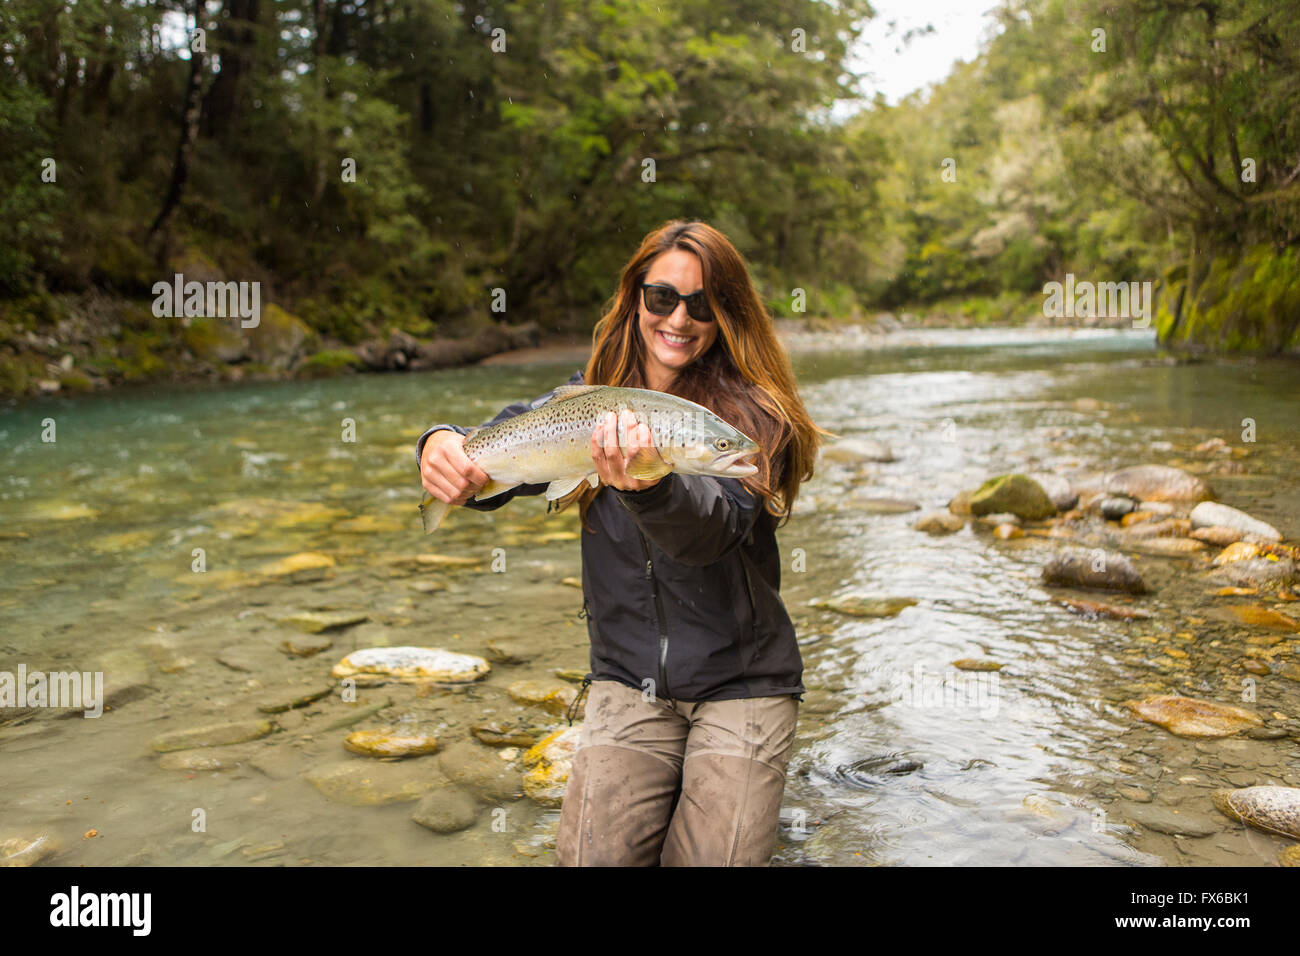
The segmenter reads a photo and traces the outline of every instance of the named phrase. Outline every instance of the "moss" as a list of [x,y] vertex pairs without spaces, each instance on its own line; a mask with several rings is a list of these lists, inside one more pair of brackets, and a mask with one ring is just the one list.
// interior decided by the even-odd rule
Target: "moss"
[[1272,354],[1293,348],[1300,323],[1300,250],[1289,249],[1280,254],[1267,245],[1258,245],[1240,253],[1221,256],[1212,260],[1194,296],[1184,302],[1183,320],[1171,337],[1172,303],[1176,301],[1176,285],[1163,297],[1158,325],[1162,340],[1172,346],[1201,346],[1216,350]]
[[92,390],[94,386],[92,382],[84,373],[74,370],[62,373],[59,379],[62,388],[70,391],[79,392]]
[[364,367],[362,360],[353,353],[345,349],[333,349],[318,352],[306,359],[297,369],[297,375],[311,378],[332,376],[346,373]]
[[25,395],[32,381],[32,378],[26,363],[20,358],[0,354],[0,395],[11,396]]

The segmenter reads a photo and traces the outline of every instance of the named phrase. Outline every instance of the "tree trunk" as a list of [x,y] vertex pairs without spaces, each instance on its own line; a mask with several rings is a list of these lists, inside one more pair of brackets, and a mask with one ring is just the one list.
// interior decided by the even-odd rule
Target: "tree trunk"
[[[166,231],[182,199],[188,178],[190,162],[198,132],[202,103],[201,90],[205,56],[203,52],[190,49],[191,65],[187,84],[179,138],[172,177],[162,206],[148,233],[148,241],[153,242],[158,236],[163,237],[158,249],[159,262],[166,261]],[[195,28],[199,26],[199,14],[202,9],[201,0],[195,0],[194,9]]]

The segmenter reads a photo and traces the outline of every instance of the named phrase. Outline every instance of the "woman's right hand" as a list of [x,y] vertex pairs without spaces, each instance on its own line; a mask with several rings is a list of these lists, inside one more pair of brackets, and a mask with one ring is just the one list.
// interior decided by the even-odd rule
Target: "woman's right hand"
[[423,487],[436,498],[448,504],[461,505],[483,488],[490,478],[470,460],[463,450],[465,437],[450,429],[444,429],[433,433],[425,442],[420,469]]

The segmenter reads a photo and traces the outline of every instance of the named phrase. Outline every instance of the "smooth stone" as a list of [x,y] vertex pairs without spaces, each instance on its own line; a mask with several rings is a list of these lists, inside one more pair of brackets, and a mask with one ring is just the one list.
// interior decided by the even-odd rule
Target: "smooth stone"
[[838,597],[811,601],[810,606],[831,610],[857,617],[883,618],[895,616],[908,607],[916,605],[917,601],[911,598],[850,594]]
[[286,638],[281,643],[282,649],[296,656],[309,657],[329,649],[334,645],[332,639],[324,635],[306,635],[302,636]]
[[1234,585],[1257,588],[1273,586],[1284,587],[1296,581],[1298,577],[1296,563],[1289,560],[1271,560],[1261,557],[1241,560],[1235,560],[1215,569],[1213,573],[1216,578],[1227,581]]
[[359,755],[380,758],[396,758],[432,754],[438,750],[438,740],[432,735],[406,732],[390,727],[381,729],[355,731],[344,738],[343,745],[346,750]]
[[1073,489],[1068,479],[1055,474],[1034,472],[1028,473],[1027,477],[1039,485],[1046,493],[1053,504],[1059,512],[1066,512],[1075,507],[1079,499],[1079,493]]
[[912,525],[913,529],[933,535],[946,535],[960,531],[965,525],[964,519],[947,511],[933,511],[919,517]]
[[974,491],[971,498],[971,511],[976,516],[1007,512],[1014,514],[1025,520],[1041,520],[1055,515],[1058,510],[1046,492],[1037,482],[1023,474],[1010,474],[991,478]]
[[1149,589],[1141,576],[1126,556],[1113,552],[1104,552],[1095,557],[1091,552],[1070,552],[1053,556],[1042,570],[1042,577],[1046,584],[1108,590],[1114,590],[1137,594],[1147,594]]
[[1230,818],[1238,822],[1245,823],[1264,831],[1293,838],[1300,839],[1300,788],[1271,786],[1253,786],[1234,790],[1219,789],[1213,792],[1211,796],[1215,807]]
[[922,506],[914,501],[854,493],[845,502],[855,509],[869,514],[886,515],[906,513],[919,510]]
[[306,773],[304,778],[329,800],[355,806],[373,806],[418,800],[430,791],[446,785],[447,781],[430,762],[416,761],[387,763],[358,760],[349,760],[327,764]]
[[1174,505],[1168,502],[1152,500],[1144,500],[1138,502],[1138,510],[1145,512],[1155,517],[1164,518],[1172,517],[1175,513],[1176,509]]
[[972,515],[970,501],[973,493],[969,490],[962,490],[955,495],[948,503],[948,510],[955,515],[966,517]]
[[1269,667],[1261,661],[1252,658],[1244,660],[1242,664],[1243,669],[1250,673],[1261,676],[1264,676],[1270,673]]
[[[557,685],[535,680],[520,680],[512,683],[507,689],[508,694],[515,702],[528,706],[536,706],[558,716],[565,715],[578,695],[578,691],[570,684]],[[585,699],[579,709],[579,717],[585,704]]]
[[1116,787],[1116,792],[1125,799],[1138,803],[1150,803],[1153,798],[1151,792],[1139,787],[1124,785],[1120,785]]
[[976,671],[980,672],[995,671],[1000,671],[1005,664],[989,659],[962,658],[952,662],[952,666],[957,669],[965,671]]
[[1190,518],[1193,528],[1225,527],[1237,530],[1245,534],[1252,534],[1271,542],[1278,542],[1282,540],[1282,535],[1276,528],[1239,510],[1223,504],[1211,501],[1202,501],[1191,510]]
[[1249,626],[1279,629],[1290,631],[1300,631],[1300,622],[1286,615],[1274,610],[1257,605],[1235,605],[1224,609],[1240,622]]
[[412,816],[414,822],[437,833],[452,833],[462,831],[474,825],[480,812],[480,806],[473,796],[458,787],[448,786],[433,791],[422,797]]
[[558,807],[562,805],[573,760],[580,737],[581,724],[555,731],[541,740],[524,754],[523,761],[528,770],[523,779],[524,791],[528,797],[543,806]]
[[150,748],[159,753],[181,750],[228,745],[250,741],[269,735],[274,730],[274,723],[268,720],[252,720],[207,726],[169,732],[154,738],[150,743]]
[[573,587],[580,590],[582,589],[582,583],[581,578],[570,576],[561,579],[561,584],[567,586]]
[[1021,528],[1014,524],[1008,523],[999,523],[993,530],[994,537],[1000,540],[1012,540],[1025,537],[1025,533]]
[[531,654],[521,646],[505,641],[490,641],[485,648],[488,658],[495,663],[510,665],[524,664],[531,660]]
[[1171,695],[1161,695],[1139,700],[1132,700],[1124,702],[1140,719],[1163,727],[1175,735],[1187,737],[1226,737],[1253,726],[1260,726],[1264,723],[1256,714],[1242,708],[1210,701]]
[[262,574],[277,577],[294,576],[319,572],[335,567],[336,562],[330,555],[317,552],[302,552],[264,565],[259,569]]
[[25,867],[34,865],[58,851],[58,842],[50,835],[42,834],[34,837],[16,837],[0,839],[0,867]]
[[1102,498],[1099,504],[1100,513],[1106,520],[1119,521],[1129,514],[1136,510],[1136,503],[1132,498],[1114,496]]
[[537,738],[526,729],[511,727],[497,723],[488,723],[471,726],[471,731],[477,739],[488,746],[497,747],[531,747],[537,742]]
[[336,630],[369,620],[369,614],[359,611],[309,611],[301,612],[278,618],[278,623],[294,627],[307,634],[317,634],[327,631]]
[[976,522],[982,525],[998,526],[1004,524],[1010,524],[1017,527],[1021,526],[1022,521],[1017,515],[1007,512],[1002,512],[978,516]]
[[487,661],[477,656],[452,652],[436,648],[401,646],[362,649],[349,654],[333,667],[332,673],[335,678],[352,678],[360,685],[374,685],[392,681],[408,683],[428,682],[437,683],[469,683],[480,679],[488,674],[491,668]]
[[1225,547],[1233,544],[1241,540],[1243,533],[1235,529],[1225,527],[1214,526],[1210,527],[1204,527],[1193,530],[1189,536],[1194,539],[1218,547]]
[[574,669],[556,668],[553,672],[557,678],[574,683],[582,683],[586,678],[588,671],[585,669]]
[[1116,471],[1107,475],[1104,481],[1104,490],[1110,495],[1124,495],[1138,500],[1170,502],[1183,501],[1195,502],[1212,498],[1213,494],[1207,484],[1199,478],[1177,468],[1161,465],[1141,465]]
[[[1132,539],[1142,539],[1158,537],[1181,537],[1190,534],[1190,524],[1187,519],[1166,518],[1162,520],[1143,523],[1131,528],[1127,532],[1127,536]],[[1198,543],[1198,549],[1202,546]]]
[[248,762],[251,755],[247,750],[186,750],[167,753],[160,757],[158,763],[159,769],[189,772],[220,772],[237,770]]
[[1168,835],[1179,835],[1191,837],[1207,837],[1220,832],[1222,828],[1211,821],[1203,818],[1187,817],[1175,809],[1154,805],[1131,807],[1127,812],[1130,818],[1145,828]]
[[1289,734],[1285,728],[1276,726],[1270,727],[1265,727],[1251,728],[1246,732],[1246,736],[1252,739],[1261,740],[1278,740],[1287,738]]
[[495,751],[473,743],[464,742],[451,745],[439,755],[439,764],[448,779],[472,793],[482,801],[489,803],[498,803],[503,800],[514,800],[523,796],[521,774],[504,763],[498,758]]
[[1159,556],[1185,556],[1203,551],[1205,547],[1203,543],[1189,538],[1177,537],[1151,537],[1128,542],[1125,546],[1130,549],[1142,553]]

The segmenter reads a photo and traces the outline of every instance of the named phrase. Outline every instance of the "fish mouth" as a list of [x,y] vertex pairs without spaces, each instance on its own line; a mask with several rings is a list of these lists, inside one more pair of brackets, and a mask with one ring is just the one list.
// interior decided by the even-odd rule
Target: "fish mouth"
[[728,477],[743,477],[755,474],[759,471],[758,467],[751,463],[742,462],[741,459],[757,454],[758,449],[751,449],[722,456],[715,461],[714,467],[717,472]]

